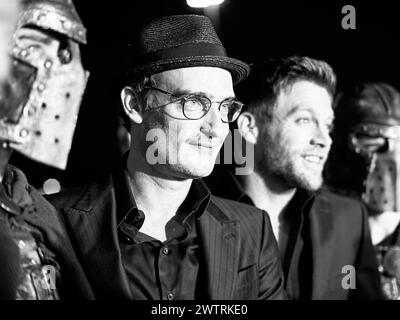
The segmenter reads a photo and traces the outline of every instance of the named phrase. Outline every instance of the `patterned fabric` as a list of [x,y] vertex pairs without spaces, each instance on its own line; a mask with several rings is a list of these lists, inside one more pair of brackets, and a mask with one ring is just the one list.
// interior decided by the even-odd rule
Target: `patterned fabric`
[[14,239],[18,246],[21,260],[20,261],[21,273],[19,279],[19,284],[17,289],[16,298],[18,300],[57,300],[59,299],[57,291],[55,286],[56,282],[56,273],[60,273],[52,263],[33,236],[32,237],[33,232],[28,225],[22,223],[18,225],[14,225],[13,231]]
[[381,281],[381,285],[383,293],[386,299],[391,300],[400,300],[400,224],[396,229],[394,233],[385,239],[375,247],[377,253],[377,257],[379,265],[379,269]]
[[60,298],[55,284],[60,280],[60,268],[58,264],[55,260],[55,255],[45,247],[41,232],[26,221],[27,216],[37,214],[40,210],[35,204],[30,196],[31,189],[22,173],[18,171],[8,170],[4,178],[3,184],[0,184],[0,204],[1,208],[0,213],[1,217],[0,222],[6,224],[10,232],[12,240],[17,246],[19,250],[19,270],[12,271],[18,276],[18,281],[15,298],[19,300],[56,300]]

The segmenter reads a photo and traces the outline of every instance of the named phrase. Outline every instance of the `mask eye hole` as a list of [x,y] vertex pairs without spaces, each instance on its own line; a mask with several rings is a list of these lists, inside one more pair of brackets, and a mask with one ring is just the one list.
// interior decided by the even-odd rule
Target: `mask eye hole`
[[58,50],[57,55],[59,59],[62,64],[68,64],[72,61],[73,57],[72,51],[68,39],[63,36],[60,36],[58,37],[59,41],[60,41]]
[[67,64],[71,62],[72,58],[72,54],[70,49],[68,48],[63,48],[58,51],[58,57],[61,63],[63,64]]

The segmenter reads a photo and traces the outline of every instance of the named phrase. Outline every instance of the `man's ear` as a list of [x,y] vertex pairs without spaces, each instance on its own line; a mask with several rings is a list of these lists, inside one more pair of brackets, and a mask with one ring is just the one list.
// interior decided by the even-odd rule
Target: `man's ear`
[[129,117],[131,121],[137,124],[138,124],[142,123],[143,119],[141,112],[141,110],[139,98],[137,94],[132,88],[128,87],[124,87],[121,92],[121,99],[125,113]]
[[251,113],[246,111],[242,113],[241,113],[237,121],[238,128],[241,135],[247,142],[254,144],[256,144],[258,135],[258,129],[255,116]]

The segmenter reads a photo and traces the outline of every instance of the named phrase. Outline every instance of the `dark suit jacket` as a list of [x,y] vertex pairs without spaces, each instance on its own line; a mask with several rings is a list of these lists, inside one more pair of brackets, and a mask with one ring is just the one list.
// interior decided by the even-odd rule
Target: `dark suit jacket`
[[[200,217],[197,231],[200,236],[202,253],[205,262],[200,265],[200,271],[204,278],[201,282],[205,284],[208,299],[281,299],[285,297],[283,289],[283,278],[277,246],[267,213],[250,206],[212,196],[208,206]],[[116,176],[112,176],[106,181],[51,196],[48,199],[62,214],[75,249],[97,299],[131,299],[132,295],[121,258],[116,221],[118,206],[115,184]]]
[[[376,258],[370,237],[367,212],[361,202],[345,197],[334,194],[326,190],[309,195],[307,201],[291,213],[304,216],[303,229],[307,227],[311,245],[311,256],[308,265],[311,270],[299,270],[299,277],[306,276],[311,273],[310,279],[311,299],[343,300],[352,299],[382,299]],[[219,167],[206,181],[213,193],[219,196],[248,203],[252,203],[251,199],[246,195],[238,182],[231,173]],[[283,265],[285,280],[285,288],[290,297],[291,287],[298,285],[291,283],[292,275],[300,267],[291,255],[283,259]],[[344,289],[342,283],[350,283],[350,271],[346,266],[353,266],[355,270],[356,289]],[[298,230],[300,234],[304,230]]]
[[[380,290],[378,267],[370,236],[367,213],[365,207],[359,202],[324,190],[314,197],[309,216],[313,260],[312,285],[312,299],[382,299],[381,288]],[[356,274],[356,289],[344,289],[341,282],[347,283],[345,276],[351,273],[345,270],[345,266],[354,266]]]

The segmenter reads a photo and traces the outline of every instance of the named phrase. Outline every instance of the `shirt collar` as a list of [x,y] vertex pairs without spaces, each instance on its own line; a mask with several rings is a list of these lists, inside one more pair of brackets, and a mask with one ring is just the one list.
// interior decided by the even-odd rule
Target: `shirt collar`
[[134,198],[130,188],[130,180],[126,165],[128,154],[127,152],[122,158],[121,164],[114,170],[113,175],[113,183],[115,191],[115,195],[117,207],[117,226],[119,227],[123,220],[131,222],[135,219],[133,218],[139,214],[137,206]]
[[300,188],[297,188],[297,189],[294,196],[290,202],[289,203],[289,208],[293,208],[294,209],[289,209],[290,212],[299,212],[300,216],[299,217],[302,221],[306,215],[307,216],[310,212],[313,201],[313,199],[315,199],[316,192],[315,192]]
[[221,165],[216,165],[213,172],[210,176],[205,179],[208,186],[210,187],[211,193],[220,197],[244,203],[249,204],[254,206],[254,204],[250,197],[246,194],[243,188],[238,180],[232,171]]
[[208,188],[204,182],[200,179],[194,179],[188,194],[186,198],[180,207],[178,211],[178,215],[183,215],[184,217],[183,222],[185,222],[189,214],[194,212],[197,218],[204,212],[209,202],[211,194]]

